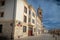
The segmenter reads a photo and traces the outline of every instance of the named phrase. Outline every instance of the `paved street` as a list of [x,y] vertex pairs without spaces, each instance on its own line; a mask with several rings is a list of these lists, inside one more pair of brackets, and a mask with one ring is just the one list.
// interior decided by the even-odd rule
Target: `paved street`
[[47,34],[42,34],[38,36],[33,36],[35,37],[31,36],[33,37],[27,37],[22,39],[18,39],[18,40],[60,40],[60,37],[58,37],[58,39],[57,38],[52,36],[53,35]]

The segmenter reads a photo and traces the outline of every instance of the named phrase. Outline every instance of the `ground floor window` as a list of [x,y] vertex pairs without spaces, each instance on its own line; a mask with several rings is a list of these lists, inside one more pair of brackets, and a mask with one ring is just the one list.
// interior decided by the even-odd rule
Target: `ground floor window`
[[23,26],[23,32],[26,32],[27,27],[25,26]]
[[0,33],[2,33],[2,26],[4,25],[0,24]]

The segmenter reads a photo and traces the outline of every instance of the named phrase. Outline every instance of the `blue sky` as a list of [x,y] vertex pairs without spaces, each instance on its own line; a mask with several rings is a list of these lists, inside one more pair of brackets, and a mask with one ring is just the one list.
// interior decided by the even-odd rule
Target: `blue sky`
[[44,24],[45,28],[50,29],[56,29],[54,28],[59,29],[60,29],[60,0],[27,0],[29,4],[30,4],[36,9],[40,6],[41,7],[43,11],[42,10],[43,14],[42,12],[43,16],[43,26]]

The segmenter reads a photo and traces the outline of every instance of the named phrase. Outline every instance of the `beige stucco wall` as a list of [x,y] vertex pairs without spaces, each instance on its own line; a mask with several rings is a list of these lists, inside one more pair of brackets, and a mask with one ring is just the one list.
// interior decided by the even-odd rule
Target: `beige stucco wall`
[[[17,22],[15,22],[15,30],[14,35],[14,39],[18,39],[18,36],[20,36],[20,38],[23,38],[28,36],[28,12],[29,12],[28,5],[26,4],[27,3],[22,0],[17,0],[17,4],[15,5],[17,5],[16,10],[16,18],[15,19]],[[18,22],[20,22],[22,23],[22,27],[18,26],[20,27],[16,26]],[[24,14],[27,18],[27,23],[24,23]],[[26,31],[27,30],[26,32],[23,32],[23,26],[26,26],[27,27]],[[24,13],[24,6],[28,7],[27,8],[27,13]]]
[[23,18],[24,8],[24,4],[22,0],[17,0],[16,5],[16,16],[15,20],[19,20],[19,21],[23,22]]
[[[23,38],[28,36],[28,28],[27,24],[26,24],[22,22],[21,21],[22,26],[17,26],[17,23],[20,21],[17,21],[15,25],[15,30],[14,35],[14,39],[19,39],[18,36],[20,36],[20,38]],[[26,32],[23,32],[23,26],[26,26]]]
[[[29,13],[29,7],[28,3],[22,0],[17,0],[17,3],[16,6],[17,4],[16,9],[16,16],[15,20],[17,20],[21,22],[22,22],[22,27],[19,27],[15,26],[15,31],[14,38],[17,39],[18,39],[18,36],[20,36],[22,37],[20,38],[28,36],[28,26],[29,28],[28,23],[28,19],[29,15],[28,17]],[[31,23],[33,26],[33,35],[34,33],[34,28],[36,27],[36,13],[34,9],[33,8],[32,6],[31,8],[31,12],[32,10],[31,15]],[[27,28],[27,30],[24,34],[23,31],[23,26],[26,26]],[[24,14],[27,18],[27,23],[24,23]],[[27,13],[24,12],[24,6],[27,7]],[[33,11],[35,15],[35,19],[32,15],[32,13]],[[35,20],[35,24],[32,23],[32,19],[34,19]],[[16,24],[15,23],[15,25],[16,25]],[[21,32],[20,33],[20,31],[21,31]],[[18,34],[18,32],[19,32],[19,33]],[[21,36],[21,35],[22,35],[23,36]]]

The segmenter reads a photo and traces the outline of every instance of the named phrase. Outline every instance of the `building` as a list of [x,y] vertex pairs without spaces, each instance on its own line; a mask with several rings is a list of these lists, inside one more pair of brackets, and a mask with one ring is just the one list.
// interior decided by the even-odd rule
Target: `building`
[[39,7],[37,10],[37,16],[36,21],[37,25],[36,23],[37,29],[37,35],[42,34],[43,33],[43,29],[42,20],[42,9]]
[[[33,32],[32,36],[33,35],[35,35],[35,31],[36,25],[36,12],[34,8],[30,5],[29,8],[29,12],[28,19],[28,23],[29,29],[28,27],[29,30],[28,35],[31,35],[31,32]],[[32,30],[33,30],[34,31],[32,31]]]
[[[25,1],[27,0],[0,0],[0,36],[2,36],[15,39],[22,38],[24,37],[36,35],[36,27],[39,27],[37,26],[36,25],[36,21],[37,23],[36,18],[36,12],[34,8]],[[40,19],[38,18],[37,16],[38,20]],[[41,22],[40,21],[40,23],[41,23]]]
[[48,33],[55,35],[56,35],[60,36],[60,29],[54,29],[56,28],[49,30]]

